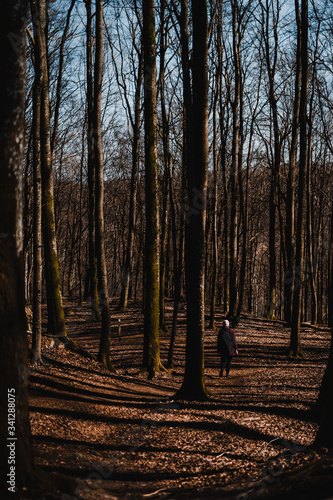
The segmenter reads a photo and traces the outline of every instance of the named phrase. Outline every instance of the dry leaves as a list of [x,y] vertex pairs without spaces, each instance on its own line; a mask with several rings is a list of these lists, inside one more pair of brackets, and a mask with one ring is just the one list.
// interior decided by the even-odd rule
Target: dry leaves
[[[184,310],[181,314],[173,374],[159,373],[151,383],[139,372],[142,353],[142,316],[140,307],[119,314],[113,306],[113,332],[116,337],[118,318],[122,320],[122,339],[112,338],[112,360],[118,371],[117,375],[107,373],[97,362],[83,358],[64,349],[56,352],[51,346],[49,339],[43,338],[44,365],[30,373],[30,412],[36,459],[41,467],[80,478],[85,486],[77,498],[179,498],[187,492],[191,497],[211,498],[214,491],[219,499],[221,487],[230,499],[241,488],[248,499],[283,472],[317,457],[316,453],[308,448],[314,439],[318,425],[310,419],[307,411],[316,399],[328,354],[330,335],[327,329],[306,329],[301,333],[305,358],[290,361],[285,354],[290,332],[281,325],[244,317],[236,332],[240,355],[232,361],[232,379],[220,378],[216,345],[217,331],[207,330],[205,341],[206,384],[216,397],[205,403],[187,403],[172,400],[172,396],[181,383],[184,363]],[[67,333],[92,353],[97,353],[99,341],[99,323],[88,323],[89,313],[88,304],[78,307],[68,304],[73,312]],[[169,332],[161,335],[162,362],[167,357]],[[172,309],[168,303],[167,316],[171,321]],[[223,319],[219,313],[218,323]]]

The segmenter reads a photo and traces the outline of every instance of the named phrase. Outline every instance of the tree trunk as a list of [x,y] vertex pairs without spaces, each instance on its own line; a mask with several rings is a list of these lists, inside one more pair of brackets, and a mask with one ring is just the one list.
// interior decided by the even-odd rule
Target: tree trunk
[[229,238],[230,234],[229,227],[229,215],[230,213],[228,199],[228,185],[226,169],[227,134],[229,121],[228,119],[225,127],[223,122],[224,114],[224,109],[221,101],[220,105],[221,125],[220,124],[221,132],[221,164],[222,180],[223,190],[224,224],[224,268],[223,275],[224,281],[224,310],[226,314],[229,309],[230,297],[230,275],[229,271],[230,253],[230,249]]
[[52,135],[51,140],[51,152],[53,153],[55,146],[57,137],[59,118],[61,99],[62,80],[64,61],[64,49],[70,25],[71,14],[73,10],[76,0],[72,0],[68,10],[64,31],[61,40],[59,52],[58,74],[57,81],[56,96],[56,100],[54,112],[54,123]]
[[160,72],[159,81],[161,101],[162,123],[163,152],[164,162],[164,175],[162,193],[163,191],[163,201],[162,220],[160,264],[160,294],[159,298],[160,306],[160,329],[166,331],[168,329],[166,324],[165,313],[165,298],[167,258],[168,254],[167,250],[168,214],[168,209],[170,193],[171,165],[171,156],[169,150],[169,123],[167,115],[165,100],[164,68],[165,64],[166,39],[165,28],[165,0],[161,1],[161,17],[160,40]]
[[307,171],[307,106],[308,82],[308,0],[302,0],[301,24],[302,42],[301,40],[302,52],[302,79],[300,103],[300,150],[299,173],[298,200],[297,226],[296,243],[296,258],[295,262],[296,268],[296,276],[298,283],[295,279],[295,288],[294,292],[291,331],[290,344],[290,355],[296,357],[302,353],[300,336],[301,302],[304,274],[304,217],[306,200],[305,199],[305,186]]
[[142,48],[139,57],[138,72],[135,97],[134,122],[133,133],[132,158],[132,166],[131,181],[130,196],[129,219],[129,227],[123,274],[122,279],[121,298],[120,296],[119,310],[123,310],[127,307],[128,301],[130,282],[131,267],[133,255],[134,235],[136,215],[137,193],[139,158],[140,119],[141,110],[140,103],[140,97],[143,75],[143,50]]
[[[314,249],[316,246],[313,235],[313,202],[311,178],[312,170],[312,151],[313,131],[314,109],[314,101],[316,90],[316,85],[317,77],[316,70],[318,50],[320,26],[322,26],[318,23],[317,33],[312,68],[312,78],[311,93],[309,105],[308,122],[307,162],[306,185],[306,198],[307,208],[306,212],[307,244],[307,249],[308,259],[307,264],[308,278],[310,282],[311,296],[311,323],[316,325],[318,321],[318,297],[316,283],[316,281],[318,250],[314,256]],[[318,221],[318,225],[320,228],[320,221]]]
[[285,270],[284,278],[286,302],[285,303],[285,320],[289,323],[291,322],[293,291],[295,272],[294,266],[295,250],[295,175],[297,155],[298,133],[299,124],[300,102],[301,65],[301,28],[300,23],[299,0],[295,0],[295,11],[297,30],[296,68],[295,85],[295,92],[293,110],[292,132],[290,154],[290,161],[287,185],[286,220],[286,246],[288,265],[288,269]]
[[95,195],[96,199],[95,206],[95,233],[98,285],[99,289],[99,296],[102,320],[102,328],[98,356],[98,360],[102,362],[103,366],[108,370],[115,371],[110,359],[110,348],[111,324],[107,278],[107,274],[105,254],[104,221],[104,205],[103,207],[104,195],[103,160],[101,123],[102,72],[103,48],[103,0],[96,0],[96,45],[94,75],[94,105],[93,109],[94,127],[94,145],[95,167]]
[[277,99],[275,92],[275,77],[277,66],[278,42],[277,21],[274,17],[274,40],[275,42],[273,54],[271,53],[270,38],[271,34],[269,21],[270,17],[269,9],[266,9],[266,19],[263,13],[263,24],[264,44],[265,58],[267,69],[269,88],[269,100],[273,121],[274,151],[274,157],[272,163],[272,170],[269,213],[269,264],[270,268],[269,277],[269,287],[268,302],[266,307],[265,316],[270,319],[275,318],[276,298],[276,284],[277,280],[276,275],[276,212],[277,208],[280,170],[281,152],[281,136],[279,128]]
[[34,200],[33,223],[33,259],[34,263],[33,286],[33,314],[32,337],[32,365],[41,361],[42,314],[41,306],[42,292],[42,194],[40,134],[41,106],[41,82],[40,60],[36,50],[35,57],[35,75],[33,95],[33,182]]
[[[208,89],[207,66],[207,7],[206,0],[192,0],[193,37],[193,61],[192,65],[193,83],[193,109],[186,109],[187,118],[193,117],[192,127],[193,135],[187,138],[188,148],[193,147],[192,161],[188,163],[187,177],[188,187],[189,207],[185,232],[185,265],[186,287],[187,317],[186,350],[185,371],[183,383],[176,396],[181,399],[194,400],[206,399],[208,395],[205,385],[204,372],[204,351],[203,346],[204,326],[204,292],[205,284],[204,280],[205,262],[205,233],[208,155]],[[187,7],[187,2],[183,0],[182,5],[186,13]]]
[[92,15],[91,8],[92,0],[86,0],[87,21],[86,30],[86,45],[87,67],[87,134],[88,156],[87,164],[88,168],[88,193],[89,201],[88,205],[89,243],[89,293],[91,304],[91,321],[100,320],[98,289],[97,276],[95,240],[95,184],[95,166],[94,143],[94,127],[93,102],[92,49]]
[[240,65],[239,52],[239,48],[237,30],[237,0],[231,0],[232,12],[233,49],[234,79],[234,99],[232,103],[233,128],[232,147],[231,171],[230,174],[231,198],[230,202],[231,206],[230,235],[230,299],[228,317],[233,319],[235,315],[236,302],[237,298],[237,252],[238,248],[237,239],[237,207],[238,203],[237,183],[239,155],[239,140],[240,136],[239,123]]
[[67,335],[61,294],[61,288],[59,268],[56,239],[54,205],[53,184],[52,159],[50,138],[50,114],[49,93],[48,60],[46,34],[46,17],[47,17],[45,0],[40,0],[38,3],[34,1],[31,2],[31,8],[34,19],[38,19],[38,23],[34,23],[35,49],[36,56],[40,63],[41,79],[42,83],[41,98],[41,163],[42,185],[42,211],[45,272],[47,295],[48,325],[48,331],[54,335],[62,337]]
[[145,141],[145,178],[146,200],[146,229],[145,252],[145,291],[144,336],[143,369],[148,371],[149,378],[154,377],[156,371],[161,369],[159,343],[159,221],[158,188],[157,141],[156,77],[155,19],[155,0],[148,0],[143,3],[143,34],[144,56],[144,91]]
[[[173,357],[177,328],[177,321],[179,308],[179,304],[181,299],[181,285],[183,273],[184,260],[185,214],[183,210],[181,214],[180,232],[179,243],[177,247],[176,222],[175,198],[173,186],[173,180],[171,175],[170,180],[170,200],[171,214],[173,238],[174,278],[174,304],[172,326],[168,355],[168,360],[167,367],[169,368],[173,366]],[[186,189],[185,184],[185,169],[183,164],[182,194],[184,195]],[[177,259],[177,251],[179,247],[179,256]],[[186,141],[184,141],[184,150],[186,146]]]
[[[315,445],[333,448],[333,429],[332,425],[333,415],[333,346],[333,329],[332,332],[332,337],[328,363],[323,378],[319,395],[316,404],[314,408],[315,412],[319,414],[319,419],[320,423],[315,442]],[[331,287],[331,295],[333,291]]]
[[217,229],[217,163],[216,128],[216,114],[217,98],[219,89],[219,85],[217,85],[217,94],[214,100],[213,111],[213,177],[213,196],[212,205],[213,203],[212,212],[212,237],[213,253],[212,284],[211,289],[210,312],[210,317],[209,328],[214,329],[215,327],[215,319],[216,297],[217,268],[217,253],[218,255]]
[[[210,315],[210,328],[215,328],[216,293],[217,285],[218,259],[218,243],[217,220],[217,194],[218,172],[217,134],[217,108],[219,104],[221,110],[222,90],[222,66],[223,60],[222,37],[222,3],[218,3],[217,22],[216,45],[218,65],[216,71],[216,79],[213,109],[213,170],[214,179],[213,192],[213,217],[212,228],[213,232],[212,236],[213,242],[213,259],[212,282],[211,294]],[[223,127],[223,123],[221,123],[221,128]]]
[[[1,264],[0,283],[0,329],[2,336],[0,371],[0,381],[3,392],[3,401],[0,414],[1,446],[1,486],[2,498],[15,497],[15,491],[17,487],[25,486],[35,479],[31,475],[34,470],[28,408],[28,355],[25,308],[22,225],[22,210],[24,126],[25,68],[25,30],[27,1],[17,0],[10,2],[1,1],[0,38],[0,66],[7,69],[3,71],[0,83],[0,175],[1,179],[0,188],[0,260]],[[15,453],[15,464],[11,466],[9,462],[10,449]],[[14,417],[13,430],[9,426],[9,414]],[[12,479],[8,476],[12,470]]]

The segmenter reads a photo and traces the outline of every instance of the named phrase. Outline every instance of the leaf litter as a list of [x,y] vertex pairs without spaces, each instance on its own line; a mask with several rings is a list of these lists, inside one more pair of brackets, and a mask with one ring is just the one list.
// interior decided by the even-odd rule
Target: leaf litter
[[[328,452],[311,448],[318,428],[309,411],[316,400],[327,361],[331,337],[328,328],[302,328],[303,357],[292,361],[286,355],[290,332],[283,324],[255,319],[244,315],[236,332],[239,354],[232,362],[231,378],[219,377],[219,360],[216,348],[217,330],[206,329],[204,342],[206,386],[215,395],[206,402],[176,401],[172,399],[182,381],[185,357],[185,310],[180,313],[175,350],[174,364],[171,373],[158,372],[151,382],[140,371],[142,354],[143,320],[141,308],[133,305],[125,312],[119,312],[113,304],[112,320],[111,358],[118,374],[110,374],[96,361],[85,358],[66,349],[55,349],[46,335],[42,339],[43,365],[30,370],[29,387],[30,418],[36,462],[43,469],[77,478],[80,484],[76,498],[94,499],[111,498],[255,498],[268,492],[283,472],[297,470],[304,465],[319,462]],[[67,334],[90,352],[97,355],[99,345],[100,323],[89,323],[89,304],[78,306],[70,302],[71,319]],[[170,332],[160,332],[161,362],[166,362]],[[169,302],[165,312],[171,325],[172,308]],[[217,311],[217,325],[222,324],[223,314]],[[117,329],[119,318],[122,326],[120,340]]]

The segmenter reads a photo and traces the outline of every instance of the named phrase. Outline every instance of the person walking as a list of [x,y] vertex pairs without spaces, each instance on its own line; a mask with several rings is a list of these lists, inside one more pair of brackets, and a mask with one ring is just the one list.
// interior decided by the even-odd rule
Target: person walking
[[220,378],[223,374],[224,368],[226,369],[226,377],[231,377],[230,372],[232,357],[238,354],[238,349],[235,334],[233,330],[229,326],[229,322],[226,318],[223,322],[222,327],[219,331],[218,334],[217,348],[220,354],[221,359],[221,363]]

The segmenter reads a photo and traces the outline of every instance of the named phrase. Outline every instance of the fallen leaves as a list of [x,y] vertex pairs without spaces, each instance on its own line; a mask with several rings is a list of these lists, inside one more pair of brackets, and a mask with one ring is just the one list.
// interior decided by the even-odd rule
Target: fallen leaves
[[[254,490],[269,482],[275,475],[314,458],[313,451],[308,448],[313,442],[318,426],[308,418],[307,411],[316,400],[328,353],[330,339],[327,330],[306,330],[303,340],[304,359],[292,361],[284,355],[289,333],[272,323],[256,323],[254,319],[244,318],[236,332],[241,354],[232,363],[232,379],[219,378],[219,361],[216,349],[216,331],[207,330],[205,339],[206,361],[206,384],[216,397],[204,403],[174,402],[170,399],[182,382],[185,336],[184,325],[178,331],[173,375],[161,373],[152,381],[139,374],[142,350],[142,316],[140,307],[121,314],[113,309],[113,322],[116,327],[118,318],[122,316],[122,339],[112,342],[112,360],[119,374],[115,375],[104,371],[98,362],[86,359],[65,349],[55,352],[48,340],[43,337],[43,353],[46,363],[30,374],[30,414],[37,464],[81,478],[88,487],[82,498],[161,498],[180,488],[192,488],[196,491],[213,488],[242,486]],[[99,341],[96,324],[88,323],[89,309],[71,305],[72,314],[69,331],[85,349],[96,354]],[[161,336],[161,354],[163,362],[167,355],[169,332]],[[170,319],[173,310],[166,309]]]

